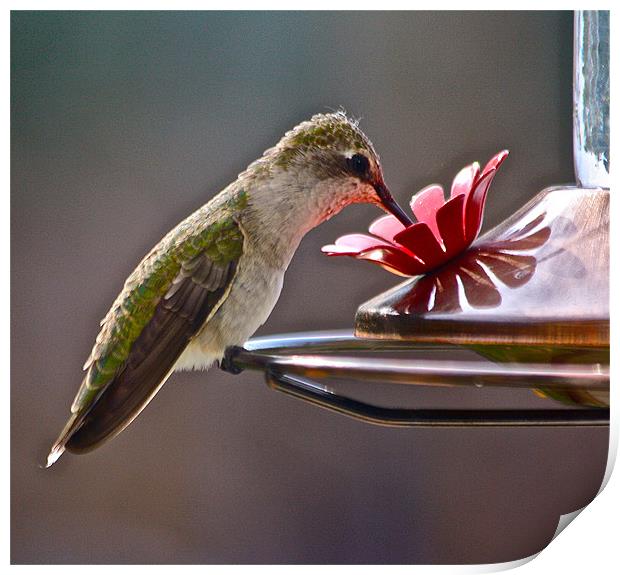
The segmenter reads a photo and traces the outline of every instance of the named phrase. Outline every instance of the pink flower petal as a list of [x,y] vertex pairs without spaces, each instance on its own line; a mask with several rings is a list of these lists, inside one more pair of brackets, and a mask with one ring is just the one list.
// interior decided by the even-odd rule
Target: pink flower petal
[[326,254],[330,256],[341,256],[339,255],[355,256],[360,252],[354,248],[350,246],[338,245],[334,244],[330,244],[321,247],[321,251]]
[[465,239],[467,244],[470,244],[477,236],[480,230],[482,222],[482,217],[484,205],[486,198],[486,194],[496,172],[494,169],[484,175],[476,182],[475,187],[471,194],[467,197],[465,207]]
[[385,215],[373,221],[369,228],[369,232],[374,235],[384,239],[390,242],[393,240],[394,236],[405,229],[405,227],[394,215]]
[[444,251],[437,241],[434,235],[428,226],[424,223],[416,223],[395,236],[394,241],[404,246],[426,265],[426,271],[438,266],[446,260],[446,255]]
[[349,234],[344,236],[339,237],[333,245],[328,245],[321,248],[323,252],[335,255],[356,255],[361,251],[378,247],[388,246],[392,245],[381,239],[371,236],[363,234]]
[[465,195],[459,194],[451,199],[437,211],[437,220],[439,232],[441,236],[447,256],[452,257],[462,251],[469,244],[465,243],[463,213],[464,209]]
[[493,156],[485,166],[482,172],[483,175],[493,169],[497,170],[509,154],[509,150],[503,150],[494,156]]
[[466,194],[470,192],[474,182],[478,177],[480,173],[480,167],[477,161],[465,167],[457,174],[452,183],[451,192],[451,199],[460,194]]
[[355,257],[358,259],[366,260],[379,265],[399,275],[408,276],[413,276],[425,273],[427,270],[427,266],[407,253],[394,246],[389,246],[375,249],[370,249],[360,253]]
[[437,240],[440,240],[439,232],[437,227],[436,218],[436,212],[445,202],[443,188],[436,184],[434,184],[426,187],[413,196],[410,204],[413,212],[419,222],[427,224]]

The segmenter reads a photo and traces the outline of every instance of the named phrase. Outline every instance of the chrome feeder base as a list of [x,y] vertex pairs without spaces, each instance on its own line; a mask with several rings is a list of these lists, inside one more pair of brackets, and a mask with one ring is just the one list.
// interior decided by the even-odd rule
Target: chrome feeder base
[[263,372],[268,387],[321,407],[369,423],[387,426],[410,427],[444,427],[605,426],[609,424],[609,408],[521,409],[409,409],[384,407],[371,404],[338,394],[319,381],[335,378],[359,381],[374,381],[412,386],[436,386],[532,388],[542,387],[561,390],[582,389],[605,391],[609,386],[609,369],[598,365],[493,364],[485,361],[449,361],[426,359],[384,359],[333,355],[338,352],[369,352],[426,349],[430,346],[413,346],[404,342],[356,338],[350,330],[320,331],[250,339],[244,348],[229,348],[225,363],[234,371],[252,370]]

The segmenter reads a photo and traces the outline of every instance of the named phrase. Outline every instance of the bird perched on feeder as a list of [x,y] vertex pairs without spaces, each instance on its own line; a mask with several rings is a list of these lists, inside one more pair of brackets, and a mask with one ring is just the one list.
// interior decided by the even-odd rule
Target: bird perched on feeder
[[89,451],[123,430],[145,407],[175,369],[204,369],[223,359],[227,347],[243,344],[268,318],[281,292],[285,272],[303,236],[351,203],[374,203],[407,225],[412,222],[394,200],[386,187],[379,159],[368,137],[343,112],[316,115],[287,132],[276,146],[266,151],[221,192],[170,231],[144,258],[130,276],[103,321],[96,342],[84,367],[86,373],[71,408],[71,415],[47,457],[48,468],[66,451],[78,453]]

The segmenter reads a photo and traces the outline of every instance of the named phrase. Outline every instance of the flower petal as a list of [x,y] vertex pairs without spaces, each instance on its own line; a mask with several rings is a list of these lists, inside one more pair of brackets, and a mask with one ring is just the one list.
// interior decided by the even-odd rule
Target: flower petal
[[390,244],[384,240],[371,236],[363,234],[350,234],[340,237],[336,240],[335,244],[323,246],[320,250],[331,255],[356,255],[361,251],[377,247],[390,246]]
[[356,256],[360,251],[351,246],[331,244],[322,246],[321,251],[329,256],[339,256],[343,255],[352,256]]
[[467,198],[464,211],[465,217],[465,239],[467,244],[470,244],[477,236],[480,230],[482,222],[482,216],[487,192],[496,172],[493,168],[481,177],[476,183],[474,188]]
[[468,245],[465,241],[464,230],[464,216],[463,218],[465,195],[459,194],[451,199],[438,210],[436,217],[439,231],[447,256],[452,257],[460,252]]
[[502,150],[490,159],[483,169],[482,174],[483,175],[492,170],[497,170],[509,154],[509,150]]
[[474,182],[479,177],[480,171],[480,166],[477,161],[464,168],[457,174],[452,183],[451,190],[451,199],[460,194],[466,194],[470,192]]
[[426,265],[426,271],[435,268],[447,259],[444,251],[438,242],[435,236],[430,229],[425,223],[416,223],[395,236],[394,240],[405,247]]
[[357,259],[361,259],[373,262],[398,275],[411,276],[422,274],[427,271],[427,266],[404,251],[394,246],[389,246],[366,250],[355,256]]
[[508,155],[508,150],[503,150],[491,158],[484,168],[480,177],[476,181],[473,188],[467,198],[465,208],[465,239],[470,244],[477,236],[481,228],[483,212],[487,192],[496,173],[497,169],[503,162]]
[[440,240],[440,237],[436,221],[436,212],[445,202],[444,191],[440,185],[434,184],[424,188],[412,197],[410,204],[413,212],[419,222],[425,223],[430,229],[437,239]]
[[390,242],[393,240],[394,236],[405,229],[405,226],[394,216],[389,214],[378,218],[369,226],[369,232],[374,235],[384,239]]

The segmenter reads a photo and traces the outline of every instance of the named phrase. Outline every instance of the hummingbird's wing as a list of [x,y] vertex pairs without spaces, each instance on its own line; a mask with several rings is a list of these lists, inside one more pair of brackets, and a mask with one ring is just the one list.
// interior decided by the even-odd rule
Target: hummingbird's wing
[[128,279],[123,290],[102,322],[102,328],[85,368],[87,372],[72,406],[72,415],[49,453],[47,465],[51,465],[66,449],[76,452],[89,451],[124,429],[148,403],[170,375],[175,363],[188,344],[224,300],[233,280],[238,260],[242,251],[243,233],[231,215],[197,229],[193,218],[201,222],[198,211],[168,234],[141,263]]

